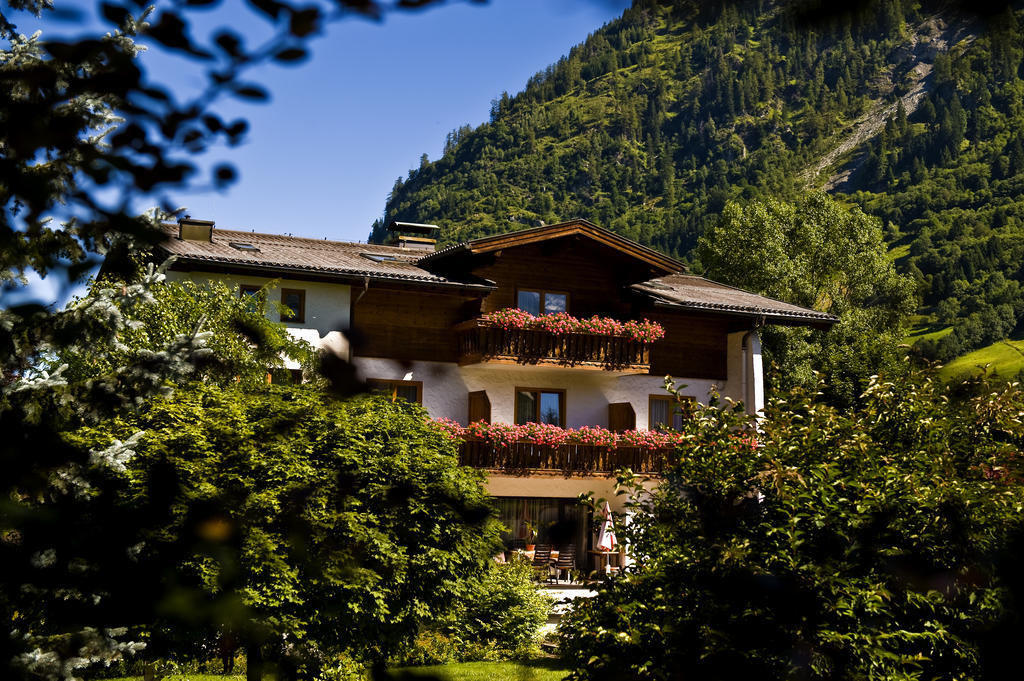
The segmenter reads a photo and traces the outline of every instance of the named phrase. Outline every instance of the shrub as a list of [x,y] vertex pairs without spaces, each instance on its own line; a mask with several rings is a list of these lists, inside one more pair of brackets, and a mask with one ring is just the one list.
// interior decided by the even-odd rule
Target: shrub
[[1020,510],[1024,505],[1021,453],[1024,448],[1024,396],[1016,385],[998,387],[981,381],[950,388],[924,372],[898,382],[873,379],[855,411],[820,404],[817,396],[798,390],[771,401],[760,427],[761,450],[742,452],[728,445],[730,435],[749,426],[741,409],[705,409],[698,415],[701,425],[667,468],[662,484],[653,495],[633,498],[631,523],[616,530],[631,546],[637,564],[604,586],[595,599],[579,599],[560,627],[563,651],[575,667],[572,679],[674,679],[684,669],[690,679],[890,679],[987,678],[1014,663],[1015,642],[1022,635],[1017,606],[1022,593],[1020,546],[1024,545]]
[[[137,555],[131,556],[140,588],[134,599],[159,598],[163,592],[148,587],[162,581],[176,586],[152,610],[186,616],[211,603],[228,603],[231,619],[219,623],[235,632],[255,674],[261,656],[276,665],[278,680],[314,675],[341,655],[368,662],[384,661],[415,635],[422,613],[444,607],[465,592],[464,581],[485,573],[498,546],[498,526],[480,473],[458,465],[454,444],[428,422],[421,407],[378,397],[339,402],[316,389],[267,387],[256,391],[200,385],[178,387],[173,398],[152,400],[138,415],[81,430],[66,439],[108,461],[108,474],[117,481],[107,503],[115,504],[123,525],[138,541]],[[147,658],[199,657],[189,644],[215,635],[211,628],[175,626],[171,617],[141,624],[149,628]]]
[[442,664],[463,661],[529,658],[535,653],[541,627],[546,621],[552,602],[536,584],[532,567],[526,559],[517,559],[505,564],[493,564],[479,579],[467,583],[465,591],[457,604],[437,620],[425,624],[414,644],[397,659],[404,665]]

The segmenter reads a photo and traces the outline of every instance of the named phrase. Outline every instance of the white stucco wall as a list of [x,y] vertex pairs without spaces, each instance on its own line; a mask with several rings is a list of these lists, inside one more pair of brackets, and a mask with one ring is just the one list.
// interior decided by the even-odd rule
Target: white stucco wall
[[351,289],[349,285],[252,276],[231,275],[199,272],[179,272],[171,271],[166,273],[169,281],[191,280],[196,282],[217,281],[235,287],[244,285],[263,286],[272,281],[276,284],[269,294],[268,301],[280,301],[280,290],[284,288],[305,290],[305,319],[301,324],[287,319],[282,320],[275,306],[268,306],[268,317],[274,321],[283,321],[292,335],[310,342],[314,347],[329,350],[348,358],[349,346],[343,333],[350,325]]
[[[626,495],[615,496],[615,478],[611,476],[584,476],[576,475],[567,477],[559,473],[534,474],[529,476],[500,474],[491,472],[488,476],[486,486],[489,493],[497,497],[534,497],[576,499],[582,494],[592,494],[594,498],[607,500],[613,511],[620,512],[625,511]],[[643,486],[649,490],[656,486],[656,482],[648,480]]]
[[[646,430],[649,417],[649,396],[665,394],[663,377],[643,375],[620,375],[610,372],[548,367],[527,367],[512,365],[480,364],[461,367],[453,363],[429,362],[406,363],[374,358],[354,358],[354,363],[362,378],[423,381],[423,405],[432,416],[450,418],[465,425],[468,414],[468,392],[486,390],[491,404],[491,421],[513,423],[515,388],[566,389],[566,426],[573,428],[584,426],[608,426],[608,403],[630,402],[635,412],[637,427]],[[682,378],[675,381],[687,385],[681,392],[705,404],[714,381]],[[729,395],[739,400],[740,383],[734,382],[736,392]]]
[[[722,395],[743,401],[748,413],[757,414],[764,408],[764,383],[760,340],[756,331],[743,331],[728,335],[728,380],[723,384]],[[746,336],[746,350],[742,347]]]

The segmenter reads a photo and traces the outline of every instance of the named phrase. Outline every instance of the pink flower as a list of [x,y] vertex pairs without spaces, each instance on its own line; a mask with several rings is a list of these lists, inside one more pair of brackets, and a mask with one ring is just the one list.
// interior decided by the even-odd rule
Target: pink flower
[[504,329],[540,330],[557,335],[580,333],[622,337],[643,343],[652,343],[666,336],[664,329],[659,323],[646,320],[621,322],[612,318],[596,316],[585,319],[574,318],[566,313],[536,316],[516,308],[503,308],[483,315],[480,319],[480,325],[498,327]]
[[[529,423],[524,424],[487,423],[482,421],[474,422],[463,428],[450,419],[437,419],[437,424],[454,438],[479,440],[498,448],[507,449],[518,443],[555,448],[568,444],[608,448],[636,448],[648,450],[662,450],[678,448],[690,437],[685,433],[672,431],[666,432],[632,430],[617,434],[600,426],[585,426],[575,429],[566,429],[550,424]],[[740,451],[757,445],[750,437],[736,437],[736,445]]]
[[461,439],[464,437],[465,431],[461,425],[453,420],[445,418],[434,419],[434,422],[449,439]]

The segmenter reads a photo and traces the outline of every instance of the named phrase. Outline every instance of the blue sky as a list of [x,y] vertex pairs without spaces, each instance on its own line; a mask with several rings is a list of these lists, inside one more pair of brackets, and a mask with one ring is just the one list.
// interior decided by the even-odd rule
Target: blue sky
[[[489,0],[484,3],[449,0],[416,12],[390,12],[381,23],[355,18],[329,24],[323,34],[308,42],[313,58],[296,66],[261,65],[247,73],[247,78],[268,88],[273,98],[265,105],[224,99],[215,108],[226,120],[244,116],[251,126],[243,146],[211,150],[201,164],[208,166],[227,160],[240,172],[240,180],[226,190],[175,194],[172,201],[196,218],[215,220],[218,227],[353,241],[366,240],[373,220],[380,216],[395,179],[418,165],[421,154],[439,158],[447,132],[466,124],[477,125],[488,119],[491,101],[504,91],[519,92],[529,77],[560,58],[599,27],[622,14],[630,0]],[[150,80],[170,86],[180,98],[196,94],[205,83],[201,66],[154,48],[140,57]],[[85,18],[77,22],[55,21],[48,12],[38,21],[25,14],[11,15],[23,34],[42,29],[43,39],[74,37],[96,27],[97,0],[55,0],[56,8],[76,8]],[[240,0],[226,0],[212,11],[191,13],[197,36],[227,26],[249,37],[253,45],[266,28]],[[0,302],[7,305],[29,299],[60,304],[84,289],[52,276],[42,281],[30,272],[28,288],[0,291]]]
[[[324,35],[311,41],[312,59],[295,67],[266,65],[247,74],[272,92],[272,100],[263,106],[227,100],[217,107],[225,116],[245,116],[252,126],[244,146],[212,152],[211,160],[227,159],[240,171],[241,180],[228,189],[174,197],[195,218],[214,219],[219,227],[345,240],[366,240],[372,221],[380,216],[395,179],[418,165],[422,152],[434,160],[440,156],[446,133],[463,124],[477,125],[487,120],[491,101],[503,91],[518,92],[531,75],[553,62],[603,24],[619,15],[629,3],[622,0],[492,0],[485,4],[450,2],[415,13],[392,12],[380,23],[354,18],[329,25]],[[154,51],[142,57],[152,78],[171,83],[181,92],[202,85],[201,72],[192,64]],[[244,32],[252,14],[229,3],[209,16],[210,25],[241,21]]]

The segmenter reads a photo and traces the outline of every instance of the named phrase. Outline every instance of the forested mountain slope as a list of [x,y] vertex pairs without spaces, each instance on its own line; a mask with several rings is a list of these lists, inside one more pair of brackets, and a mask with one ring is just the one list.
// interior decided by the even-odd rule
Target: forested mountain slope
[[765,1],[732,3],[660,3],[642,0],[549,68],[533,77],[521,93],[495,100],[490,122],[449,135],[443,158],[422,164],[396,184],[371,238],[381,238],[381,226],[392,219],[439,223],[448,242],[579,216],[684,259],[691,259],[698,236],[716,221],[726,201],[767,197],[796,198],[808,189],[825,187],[884,219],[900,268],[914,277],[924,318],[955,327],[939,340],[922,343],[928,356],[951,357],[1019,331],[1024,310],[1021,263],[1024,253],[1024,49],[1021,4],[989,16],[963,15],[946,4],[897,0],[852,4],[859,9],[825,16],[807,8],[816,5]]

